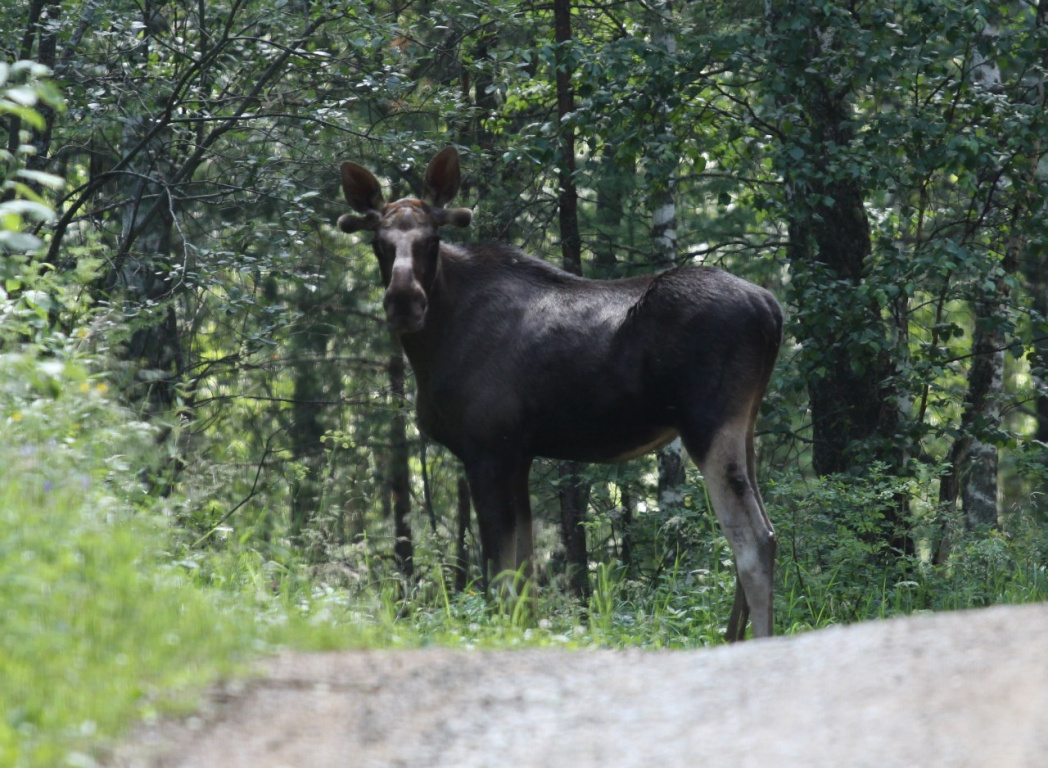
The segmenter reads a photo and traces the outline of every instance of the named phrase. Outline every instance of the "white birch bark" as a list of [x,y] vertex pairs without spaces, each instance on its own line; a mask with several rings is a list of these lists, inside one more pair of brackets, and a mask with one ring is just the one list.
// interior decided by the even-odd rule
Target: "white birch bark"
[[[972,343],[975,354],[969,376],[969,391],[972,410],[968,424],[982,427],[971,439],[962,473],[961,501],[967,527],[974,529],[997,525],[998,516],[998,446],[982,439],[987,431],[996,429],[1001,424],[1001,405],[1004,377],[1004,338],[998,329],[1000,316],[1007,309],[1008,289],[1004,280],[991,276],[995,288],[990,295],[975,304],[976,325]],[[991,92],[999,92],[1002,84],[1000,69],[993,57],[983,51],[992,51],[998,30],[988,23],[982,31],[973,56],[973,81],[978,88]],[[1018,243],[1009,243],[1008,249],[1018,248]]]

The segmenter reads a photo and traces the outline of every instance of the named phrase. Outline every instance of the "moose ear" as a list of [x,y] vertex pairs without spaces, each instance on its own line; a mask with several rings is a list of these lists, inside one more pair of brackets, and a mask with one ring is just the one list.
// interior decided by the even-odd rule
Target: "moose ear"
[[372,173],[358,164],[350,162],[344,162],[341,167],[342,186],[346,200],[353,209],[361,213],[366,213],[380,210],[383,205],[383,198],[380,185]]
[[459,156],[455,147],[446,147],[437,154],[431,161],[426,171],[422,199],[431,206],[441,208],[452,199],[458,191],[461,181],[459,162]]
[[342,232],[351,233],[363,230],[368,230],[372,231],[377,230],[380,219],[380,214],[376,211],[369,211],[360,217],[352,214],[345,214],[340,217],[337,222],[337,226]]
[[449,225],[459,227],[467,227],[471,224],[472,212],[469,208],[457,208],[447,209],[439,208],[434,210],[434,215],[437,226]]

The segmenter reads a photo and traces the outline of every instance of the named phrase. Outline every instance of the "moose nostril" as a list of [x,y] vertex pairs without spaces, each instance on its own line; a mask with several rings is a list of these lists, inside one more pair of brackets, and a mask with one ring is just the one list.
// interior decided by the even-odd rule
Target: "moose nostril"
[[420,292],[404,292],[406,293],[387,294],[384,300],[384,304],[387,310],[394,309],[410,311],[415,309],[424,310],[426,306],[426,296]]
[[420,291],[399,291],[386,294],[384,304],[388,323],[397,330],[418,330],[422,325],[427,309],[428,304],[425,294]]

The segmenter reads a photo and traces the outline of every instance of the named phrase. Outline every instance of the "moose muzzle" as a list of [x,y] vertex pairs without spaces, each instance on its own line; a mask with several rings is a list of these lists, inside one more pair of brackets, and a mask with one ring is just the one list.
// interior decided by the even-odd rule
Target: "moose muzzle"
[[427,307],[427,298],[411,267],[394,264],[390,283],[385,293],[384,305],[388,327],[395,333],[408,333],[420,330],[424,324]]

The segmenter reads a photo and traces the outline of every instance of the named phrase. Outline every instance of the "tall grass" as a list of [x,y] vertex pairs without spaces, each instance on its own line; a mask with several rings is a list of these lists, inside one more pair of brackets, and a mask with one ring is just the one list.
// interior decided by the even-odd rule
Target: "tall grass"
[[[994,531],[966,531],[957,511],[941,509],[937,497],[937,486],[926,477],[891,477],[875,466],[865,478],[833,477],[818,479],[778,478],[770,483],[766,497],[780,537],[777,589],[777,620],[780,632],[791,633],[831,625],[891,617],[925,611],[961,610],[992,605],[1048,601],[1048,531],[1029,510],[1005,517]],[[912,534],[916,551],[906,555],[886,549],[883,540],[867,536],[869,519],[897,497],[909,499],[909,514],[904,522]],[[950,556],[944,564],[933,564],[931,553],[937,538],[948,528],[952,542]]]
[[24,768],[91,765],[97,749],[118,736],[134,721],[188,708],[208,681],[246,669],[246,661],[280,644],[306,649],[414,642],[415,630],[404,623],[384,622],[361,602],[351,604],[345,593],[315,579],[308,568],[291,558],[282,564],[262,557],[249,545],[219,551],[186,549],[170,526],[164,501],[150,492],[158,458],[153,429],[113,403],[104,378],[92,375],[87,362],[58,350],[0,354],[0,660],[0,768]]
[[219,593],[207,594],[191,584],[161,550],[165,537],[162,523],[143,506],[147,501],[138,472],[150,450],[150,431],[107,401],[104,380],[92,378],[81,364],[10,353],[0,357],[0,533],[0,766],[89,765],[89,747],[113,734],[137,716],[150,716],[180,703],[179,693],[233,669],[247,657],[256,636],[250,615],[234,608]]
[[[785,475],[768,482],[766,499],[780,539],[776,586],[776,633],[792,634],[833,625],[894,617],[924,611],[957,610],[997,604],[1048,601],[1048,531],[1029,513],[1007,517],[996,532],[965,532],[953,524],[951,557],[945,565],[932,565],[927,541],[943,527],[943,511],[938,508],[935,487],[925,478],[896,478],[874,468],[866,478],[796,478]],[[369,558],[366,580],[341,585],[343,600],[354,609],[356,620],[395,633],[398,643],[438,643],[468,647],[534,645],[600,647],[687,648],[721,643],[734,592],[735,578],[730,548],[705,510],[681,509],[652,536],[641,537],[663,554],[648,559],[662,564],[656,569],[630,569],[611,559],[591,562],[591,597],[584,604],[562,591],[556,578],[529,588],[527,601],[489,601],[475,588],[458,595],[448,592],[438,546],[428,546],[425,537],[416,543],[416,566],[422,576],[410,585],[401,581],[388,558]],[[887,503],[902,496],[911,500],[911,513],[906,521],[918,544],[918,552],[905,556],[886,549],[883,538],[870,536],[870,519]]]

